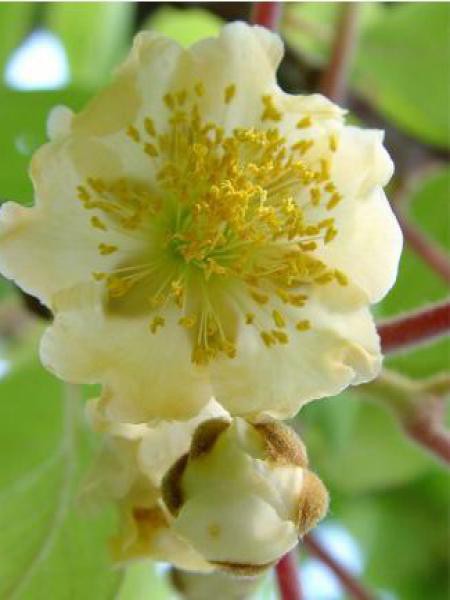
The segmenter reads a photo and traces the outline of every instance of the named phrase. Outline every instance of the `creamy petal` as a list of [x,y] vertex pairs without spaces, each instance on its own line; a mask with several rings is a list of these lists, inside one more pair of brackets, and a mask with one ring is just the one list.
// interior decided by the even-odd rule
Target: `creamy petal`
[[174,310],[166,313],[166,326],[153,335],[149,332],[148,317],[127,317],[106,315],[101,304],[98,290],[92,285],[69,290],[57,298],[56,307],[57,315],[53,324],[44,335],[41,344],[41,360],[48,369],[67,381],[79,383],[101,383],[105,385],[103,393],[109,418],[131,422],[149,421],[154,418],[167,419],[184,419],[195,415],[212,397],[205,369],[191,363],[191,347],[183,329],[177,325],[178,313]]
[[332,157],[331,178],[340,193],[347,199],[363,197],[371,193],[376,186],[385,186],[389,181],[393,173],[393,163],[383,144],[384,132],[379,130],[366,130],[352,126],[347,126],[341,130],[337,144],[337,150]]
[[333,212],[338,234],[330,244],[318,248],[317,255],[329,266],[341,270],[350,280],[364,291],[371,303],[380,301],[393,285],[396,279],[402,247],[402,234],[399,224],[381,187],[377,187],[366,196],[354,198],[345,198]]
[[[376,377],[381,365],[379,340],[371,314],[367,308],[336,301],[341,291],[338,287],[332,292],[330,284],[310,294],[306,306],[298,313],[289,313],[287,332],[290,339],[289,344],[266,347],[253,327],[243,326],[239,336],[239,352],[233,360],[219,359],[211,365],[211,380],[215,397],[231,414],[253,418],[264,414],[277,418],[287,418],[296,414],[301,405],[311,400],[337,394],[349,385],[362,383]],[[312,329],[300,332],[295,329],[296,320],[310,320]]]
[[247,493],[228,492],[222,488],[198,495],[186,502],[174,524],[175,531],[190,542],[194,548],[210,561],[228,562],[246,565],[264,565],[276,560],[297,544],[297,532],[294,524],[286,520],[282,520],[270,505],[257,496]]
[[[99,176],[116,176],[121,170],[121,163],[117,156],[99,142],[88,141],[73,137],[45,145],[35,155],[32,162],[31,173],[39,194],[34,208],[26,208],[14,203],[5,203],[0,210],[0,269],[5,276],[14,280],[24,290],[36,296],[47,306],[51,306],[53,295],[58,291],[92,279],[92,272],[112,269],[117,259],[113,256],[101,256],[98,250],[98,244],[104,241],[105,236],[90,225],[90,215],[82,206],[77,197],[76,189],[86,175],[90,162],[95,162]],[[128,252],[132,253],[137,245],[135,241],[116,232],[109,232],[108,241],[119,244]]]

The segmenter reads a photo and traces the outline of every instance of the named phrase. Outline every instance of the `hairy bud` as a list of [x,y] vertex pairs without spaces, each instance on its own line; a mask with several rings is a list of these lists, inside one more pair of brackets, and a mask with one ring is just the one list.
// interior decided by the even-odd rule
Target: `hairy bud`
[[165,475],[162,487],[163,499],[174,520],[171,528],[210,563],[223,570],[242,575],[255,575],[274,563],[297,543],[297,539],[316,524],[325,515],[328,504],[328,495],[322,483],[307,467],[307,458],[304,446],[293,430],[277,422],[251,424],[240,418],[232,419],[216,418],[201,423],[194,433],[189,453],[180,458]]

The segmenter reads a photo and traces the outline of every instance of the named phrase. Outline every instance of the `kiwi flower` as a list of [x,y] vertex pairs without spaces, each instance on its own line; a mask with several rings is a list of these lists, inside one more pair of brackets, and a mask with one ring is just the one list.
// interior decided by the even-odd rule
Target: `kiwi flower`
[[140,32],[128,57],[111,84],[76,115],[59,106],[51,113],[48,125],[50,142],[37,151],[30,165],[37,203],[30,209],[6,202],[0,213],[0,270],[54,311],[56,320],[43,339],[40,356],[48,368],[69,382],[103,383],[111,417],[136,422],[159,418],[190,418],[213,396],[232,414],[248,418],[293,416],[306,401],[337,393],[347,386],[371,380],[378,373],[381,361],[379,342],[368,306],[382,298],[394,282],[401,248],[401,233],[382,189],[392,175],[392,163],[382,144],[383,133],[344,125],[344,112],[320,95],[292,96],[277,87],[275,72],[284,51],[279,37],[262,28],[236,23],[225,26],[218,38],[203,40],[186,50],[159,34]]

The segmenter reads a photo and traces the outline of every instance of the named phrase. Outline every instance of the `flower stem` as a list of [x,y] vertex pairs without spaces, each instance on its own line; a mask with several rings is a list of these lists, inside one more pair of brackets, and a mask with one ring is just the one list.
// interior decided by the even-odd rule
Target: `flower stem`
[[354,52],[357,42],[358,32],[359,2],[350,2],[342,4],[340,17],[337,27],[329,64],[323,74],[320,84],[320,89],[322,93],[335,102],[340,103],[345,102],[346,91]]
[[281,16],[282,6],[282,2],[255,2],[253,4],[251,16],[251,22],[256,25],[260,25],[277,32]]
[[361,392],[371,400],[389,410],[397,420],[406,435],[446,466],[450,466],[450,432],[444,427],[443,420],[444,405],[443,398],[448,392],[450,384],[446,376],[437,375],[425,380],[414,380],[395,372],[384,369],[382,373],[377,379],[361,388]]
[[410,438],[449,467],[450,465],[450,432],[438,421],[431,415],[424,413],[415,421],[408,424],[405,429]]
[[303,538],[303,544],[311,555],[318,559],[331,570],[338,579],[343,589],[348,593],[349,597],[359,600],[375,600],[376,596],[370,591],[365,589],[361,583],[350,573],[327,551],[325,547],[321,545],[313,535],[309,534]]
[[429,341],[434,338],[446,335],[450,329],[450,302],[447,301],[440,304],[412,313],[402,316],[397,319],[383,323],[378,326],[378,332],[380,336],[383,351],[386,355],[397,350],[412,348],[422,343]]
[[291,551],[281,558],[276,567],[276,573],[278,585],[281,597],[282,600],[301,600],[302,598],[301,588],[299,576],[299,568],[297,555],[295,551]]
[[405,239],[411,248],[423,259],[425,263],[445,281],[450,283],[450,262],[446,254],[431,240],[419,229],[409,221],[409,220],[400,210],[396,210],[396,215],[400,224]]

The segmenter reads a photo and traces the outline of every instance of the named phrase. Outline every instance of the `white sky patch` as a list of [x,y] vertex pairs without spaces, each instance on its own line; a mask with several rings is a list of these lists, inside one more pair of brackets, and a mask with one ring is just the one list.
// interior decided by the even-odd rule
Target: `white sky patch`
[[11,367],[11,362],[5,359],[0,359],[0,379],[1,379],[6,376],[6,374],[10,371]]
[[5,81],[9,87],[20,90],[47,90],[61,88],[68,84],[70,78],[68,62],[64,47],[56,36],[45,30],[37,30],[30,35],[21,46],[14,51],[6,65],[4,77]]
[[[363,572],[364,564],[363,557],[357,543],[344,527],[338,524],[331,522],[320,526],[314,531],[314,535],[327,550],[334,557],[351,573],[357,577]],[[305,600],[342,600],[343,592],[338,580],[328,568],[316,559],[308,559],[301,562],[300,573]]]

